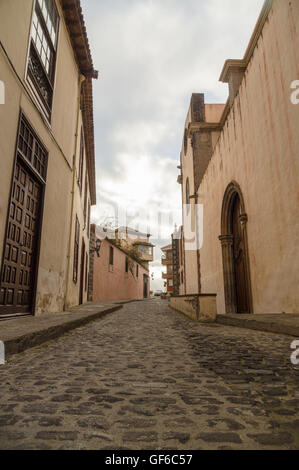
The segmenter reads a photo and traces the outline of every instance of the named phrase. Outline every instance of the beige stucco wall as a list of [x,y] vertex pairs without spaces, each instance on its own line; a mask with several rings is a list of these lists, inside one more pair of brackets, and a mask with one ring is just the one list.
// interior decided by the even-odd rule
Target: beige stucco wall
[[[74,203],[72,223],[71,249],[70,253],[71,259],[68,284],[67,304],[67,308],[78,304],[79,300],[80,276],[81,255],[82,239],[84,239],[85,247],[85,252],[88,256],[88,266],[89,264],[89,236],[87,224],[88,222],[88,202],[91,199],[89,189],[87,195],[87,206],[86,223],[84,217],[84,205],[85,183],[85,177],[87,169],[86,158],[86,153],[84,150],[83,167],[82,188],[82,192],[80,193],[78,182],[79,161],[80,155],[80,137],[82,121],[82,114],[80,110],[78,124],[78,137],[76,147],[76,162],[75,175],[76,173],[74,188]],[[74,251],[74,241],[76,214],[78,218],[80,226],[78,272],[78,279],[77,283],[74,283],[73,278],[73,267],[74,259],[73,255]],[[87,302],[87,290],[85,290],[85,282],[84,280],[83,303]]]
[[170,299],[170,307],[184,314],[189,317],[195,321],[202,323],[211,323],[216,321],[217,314],[216,301],[216,295],[185,295],[183,296],[172,296]]
[[[47,180],[45,189],[44,210],[43,215],[35,313],[40,314],[61,311],[64,307],[66,287],[67,260],[71,214],[72,170],[76,128],[78,85],[79,73],[64,22],[59,2],[57,4],[60,14],[60,22],[54,95],[51,124],[47,124],[42,116],[26,83],[27,54],[29,43],[33,2],[29,0],[8,0],[0,3],[0,39],[16,72],[16,74],[0,48],[0,79],[5,83],[6,95],[6,104],[0,106],[0,160],[1,164],[0,179],[0,254],[2,258],[7,212],[15,150],[19,113],[21,108],[43,144],[49,151]],[[87,230],[83,234],[83,206],[86,162],[84,165],[82,197],[78,197],[78,189],[76,184],[74,202],[74,213],[78,214],[82,231],[80,235],[80,248],[83,235],[85,239],[86,251],[88,252],[89,241],[86,234]],[[78,303],[79,293],[79,284],[71,287],[66,300],[67,304],[74,305]],[[71,261],[73,258],[73,229],[71,241]],[[78,142],[76,155],[79,159]],[[72,262],[69,269],[72,276]],[[79,130],[81,125],[80,115]]]
[[211,123],[219,123],[225,106],[224,104],[220,104],[216,103],[218,104],[205,104],[205,121]]
[[247,226],[254,313],[299,313],[299,297],[298,293],[299,277],[299,137],[298,129],[299,113],[299,106],[290,103],[291,82],[299,78],[299,36],[298,32],[299,2],[295,1],[275,0],[235,100],[199,190],[204,199],[204,244],[201,250],[201,270],[202,292],[217,292],[218,313],[225,313],[221,247],[219,242],[222,200],[226,188],[233,179],[239,184],[243,193],[248,220]]

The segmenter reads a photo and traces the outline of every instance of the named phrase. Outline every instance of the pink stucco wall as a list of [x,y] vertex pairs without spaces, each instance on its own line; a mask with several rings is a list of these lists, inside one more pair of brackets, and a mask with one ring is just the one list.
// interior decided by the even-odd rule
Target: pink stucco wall
[[249,256],[254,313],[298,313],[299,309],[298,285],[299,281],[299,203],[299,161],[298,157],[299,141],[298,125],[299,117],[299,105],[293,105],[290,99],[292,81],[299,78],[298,58],[299,44],[298,28],[299,1],[275,0],[243,80],[216,147],[208,168],[198,191],[204,203],[204,242],[200,253],[202,292],[217,293],[218,313],[225,313],[223,273],[221,245],[217,237],[221,234],[221,211],[224,192],[231,181],[236,181],[240,186],[243,194],[248,221],[247,225]]
[[[99,259],[95,254],[94,261],[93,286],[93,301],[116,300],[120,300],[143,299],[143,281],[144,275],[149,275],[149,272],[139,264],[139,270],[138,277],[136,277],[136,261],[132,260],[134,264],[133,275],[130,271],[126,274],[125,265],[126,254],[113,245],[108,240],[103,240],[101,246]],[[114,251],[113,267],[109,265],[109,251],[111,245]],[[148,297],[149,295],[150,283],[148,280]]]

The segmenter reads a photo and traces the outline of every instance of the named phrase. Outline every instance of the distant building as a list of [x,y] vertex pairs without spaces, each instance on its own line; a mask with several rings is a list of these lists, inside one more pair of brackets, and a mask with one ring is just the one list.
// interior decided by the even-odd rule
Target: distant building
[[180,227],[179,230],[175,230],[175,231],[172,235],[172,254],[173,276],[173,295],[182,295],[184,292],[184,275],[183,258],[184,254],[183,245],[183,227]]
[[169,293],[173,293],[174,289],[173,288],[173,248],[172,243],[168,245],[161,248],[161,249],[164,254],[161,261],[162,261],[162,266],[166,266],[166,272],[162,272],[162,277],[165,281],[166,292]]
[[149,267],[149,263],[153,261],[154,257],[153,248],[154,250],[154,245],[150,241],[150,234],[146,234],[134,229],[127,227],[121,227],[115,230],[115,237],[116,243],[120,243],[120,246],[128,250],[133,250],[139,257],[144,265],[148,269]]
[[96,200],[92,79],[98,76],[94,69],[83,16],[79,0],[17,0],[11,1],[0,1],[0,63],[1,79],[5,85],[5,104],[0,104],[0,261],[1,265],[0,284],[0,316],[49,313],[61,311],[87,301],[87,283],[89,267],[89,230],[90,208]]
[[[138,300],[148,298],[150,293],[150,281],[149,272],[142,261],[135,258],[116,241],[108,238],[98,238],[97,229],[95,225],[91,225],[91,268],[89,282],[89,300],[95,301],[116,300]],[[94,251],[97,242],[100,247],[98,254]]]

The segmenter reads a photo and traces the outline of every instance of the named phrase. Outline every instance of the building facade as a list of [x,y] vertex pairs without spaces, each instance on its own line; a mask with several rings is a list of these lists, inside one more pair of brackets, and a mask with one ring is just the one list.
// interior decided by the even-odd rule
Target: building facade
[[173,277],[173,295],[183,295],[185,291],[184,276],[184,260],[183,237],[183,227],[181,226],[178,230],[176,229],[172,236],[172,255]]
[[127,227],[121,227],[115,230],[115,237],[116,243],[125,249],[134,253],[139,257],[147,270],[149,267],[149,263],[153,261],[154,257],[154,245],[150,241],[150,234],[146,234],[134,229]]
[[174,245],[170,244],[169,245],[162,247],[161,250],[164,254],[161,261],[162,262],[162,266],[166,266],[166,272],[162,272],[162,277],[165,281],[164,287],[166,287],[166,292],[171,295],[174,291],[173,276],[173,246]]
[[[184,294],[217,294],[217,313],[299,313],[298,283],[299,243],[298,233],[299,207],[299,136],[298,132],[299,106],[291,98],[294,80],[299,80],[298,58],[299,42],[299,3],[295,1],[266,0],[243,59],[226,61],[219,80],[229,84],[229,99],[225,105],[205,105],[203,94],[193,94],[185,126],[182,148],[179,181],[182,185],[182,203],[188,207],[184,212],[184,259],[181,265],[185,277]],[[191,231],[198,242],[194,250],[186,249],[191,225]],[[199,224],[196,215],[196,209],[201,203],[203,208],[203,224]]]
[[86,284],[89,260],[89,226],[90,206],[96,203],[93,119],[92,79],[97,77],[93,65],[79,0],[11,0],[0,2],[0,79],[5,85],[5,103],[0,105],[0,243],[1,249],[0,316],[58,312],[88,300]]
[[[149,297],[150,289],[150,283],[149,270],[145,267],[143,262],[133,257],[113,239],[105,238],[100,239],[95,225],[91,225],[91,238],[93,242],[91,249],[91,267],[93,268],[90,274],[90,290],[91,296],[90,300],[95,301],[122,300],[141,300]],[[94,249],[98,242],[98,255]]]

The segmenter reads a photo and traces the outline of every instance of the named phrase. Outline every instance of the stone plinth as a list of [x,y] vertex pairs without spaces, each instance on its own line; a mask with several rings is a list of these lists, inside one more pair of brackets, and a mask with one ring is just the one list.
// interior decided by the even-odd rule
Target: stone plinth
[[216,294],[188,294],[190,295],[178,296],[172,296],[170,300],[170,306],[175,310],[179,311],[183,313],[192,319],[198,322],[207,323],[215,322],[217,317]]

